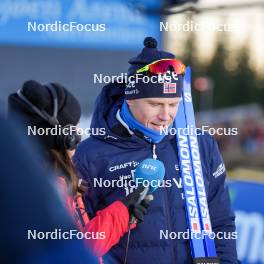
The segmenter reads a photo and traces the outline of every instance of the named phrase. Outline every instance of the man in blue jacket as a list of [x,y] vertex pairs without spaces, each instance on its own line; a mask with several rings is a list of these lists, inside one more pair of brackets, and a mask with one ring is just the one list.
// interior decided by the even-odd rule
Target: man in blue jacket
[[[189,240],[181,237],[165,236],[174,232],[184,232],[188,229],[185,210],[182,184],[179,172],[179,161],[175,135],[167,135],[160,132],[167,127],[171,127],[176,116],[181,94],[184,66],[178,61],[173,69],[177,74],[177,78],[171,78],[168,85],[167,81],[152,83],[141,80],[131,81],[126,85],[116,83],[105,86],[97,99],[91,126],[93,128],[105,128],[105,134],[92,136],[81,143],[77,149],[74,160],[81,176],[90,183],[90,190],[87,196],[87,210],[91,217],[99,210],[130,193],[133,188],[133,177],[135,169],[139,162],[147,158],[157,158],[165,164],[166,174],[164,180],[165,184],[156,190],[154,194],[154,199],[143,222],[131,231],[127,263],[187,264],[192,263],[190,244]],[[210,135],[206,134],[198,137],[205,186],[213,231],[231,233],[235,231],[234,215],[230,205],[228,190],[225,184],[226,174],[222,158],[215,141]],[[158,50],[156,40],[148,37],[144,41],[144,47],[141,53],[130,60],[129,77],[140,73],[151,78],[153,71],[162,70],[162,63],[155,68],[156,62],[160,60],[166,65],[166,59],[175,59],[173,54]],[[237,263],[235,241],[234,239],[218,239],[216,243],[217,254],[222,264]],[[126,251],[127,236],[124,236],[120,241],[105,257],[106,263],[123,263]],[[118,181],[124,184],[118,185]]]

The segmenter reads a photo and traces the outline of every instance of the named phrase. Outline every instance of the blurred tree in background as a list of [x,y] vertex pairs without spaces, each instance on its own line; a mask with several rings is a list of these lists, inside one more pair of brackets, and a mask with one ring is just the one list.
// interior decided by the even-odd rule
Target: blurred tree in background
[[[238,50],[235,63],[236,67],[232,69],[228,69],[227,62],[230,58],[230,52],[225,47],[226,40],[220,33],[217,42],[217,47],[211,61],[206,65],[202,65],[196,57],[198,50],[195,46],[195,35],[191,32],[185,44],[186,51],[182,59],[186,65],[192,65],[192,80],[193,82],[197,76],[207,76],[211,78],[214,84],[212,106],[213,109],[233,106],[254,103],[261,103],[264,107],[264,79],[257,76],[256,72],[250,67],[249,60],[249,52],[247,47],[243,47]],[[194,96],[195,109],[201,110],[200,99],[201,93],[194,89],[193,98]]]
[[[264,78],[257,73],[250,64],[249,51],[248,46],[232,49],[228,46],[227,35],[221,34],[218,35],[216,50],[208,64],[198,59],[199,51],[204,47],[196,47],[195,33],[190,32],[185,44],[185,54],[181,59],[187,65],[191,65],[192,69],[192,82],[194,105],[194,110],[199,111],[221,109],[227,108],[244,105],[246,110],[247,105],[254,103],[260,104],[264,107]],[[237,127],[239,132],[238,136],[231,137],[227,136],[215,136],[223,155],[225,162],[227,168],[238,168],[241,166],[251,168],[264,168],[263,160],[264,132],[264,121],[258,117],[249,118],[243,115],[247,112],[239,113],[241,121],[230,120],[228,115],[225,120],[219,120],[216,115],[209,124],[212,127]],[[209,80],[206,86],[196,84],[197,79]]]

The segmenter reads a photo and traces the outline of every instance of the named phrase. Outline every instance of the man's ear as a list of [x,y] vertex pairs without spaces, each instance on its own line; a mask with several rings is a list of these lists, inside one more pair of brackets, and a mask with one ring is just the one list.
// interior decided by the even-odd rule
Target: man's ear
[[133,100],[126,100],[126,102],[128,105],[129,106],[133,105]]

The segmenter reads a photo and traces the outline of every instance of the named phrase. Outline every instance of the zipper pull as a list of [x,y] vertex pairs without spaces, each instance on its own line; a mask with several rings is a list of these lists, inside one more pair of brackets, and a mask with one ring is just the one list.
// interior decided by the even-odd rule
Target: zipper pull
[[152,149],[153,159],[157,160],[155,159],[157,159],[156,150],[156,145],[154,144],[152,144]]

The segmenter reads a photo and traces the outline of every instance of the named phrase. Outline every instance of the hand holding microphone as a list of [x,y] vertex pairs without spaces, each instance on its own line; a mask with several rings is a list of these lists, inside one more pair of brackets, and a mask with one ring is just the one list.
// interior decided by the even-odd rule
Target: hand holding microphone
[[123,203],[125,204],[129,211],[131,220],[130,223],[137,222],[143,222],[144,216],[147,212],[150,203],[154,198],[152,194],[158,187],[158,184],[163,180],[165,173],[165,169],[163,163],[160,161],[152,159],[146,159],[141,162],[137,167],[135,173],[135,180],[137,185],[137,189],[122,200]]
[[136,220],[138,222],[143,222],[144,216],[146,214],[150,203],[154,198],[151,194],[146,196],[141,199],[142,195],[142,194],[145,190],[145,187],[143,186],[139,186],[139,187],[132,192],[132,193],[125,197],[122,201],[124,205],[128,208],[130,216],[130,218],[136,218],[132,220]]

